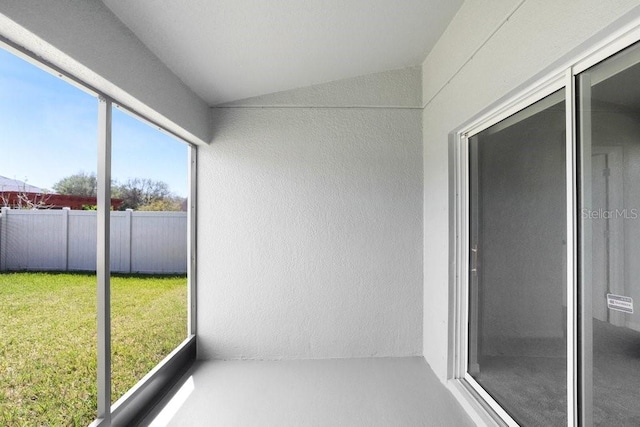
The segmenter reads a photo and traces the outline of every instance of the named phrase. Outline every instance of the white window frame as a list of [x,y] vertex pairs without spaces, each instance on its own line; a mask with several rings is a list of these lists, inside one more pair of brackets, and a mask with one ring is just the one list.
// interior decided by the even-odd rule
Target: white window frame
[[581,327],[574,319],[578,305],[576,298],[578,283],[578,248],[577,175],[576,105],[575,81],[577,75],[622,50],[640,41],[640,13],[635,14],[639,16],[629,16],[617,25],[612,25],[580,48],[579,53],[563,58],[519,88],[450,133],[449,144],[450,244],[449,353],[448,386],[465,407],[487,425],[519,426],[515,421],[477,382],[468,372],[467,362],[468,358],[469,266],[469,138],[530,106],[536,102],[561,89],[565,89],[566,125],[566,210],[567,232],[566,236],[567,278],[567,404],[568,426],[587,425],[592,409],[577,402],[590,402],[583,396],[579,396],[578,380],[584,385],[584,372],[579,372],[577,358],[583,354],[578,346],[589,345],[578,341],[578,333]]
[[[197,302],[196,262],[197,258],[197,142],[187,140],[176,132],[161,126],[143,114],[129,107],[62,69],[37,56],[25,48],[0,35],[0,46],[11,53],[95,97],[98,103],[98,143],[97,246],[96,278],[97,282],[97,415],[90,427],[107,427],[113,425],[127,425],[136,420],[155,400],[158,394],[184,371],[184,367],[195,360],[196,350],[197,316],[196,310]],[[120,108],[156,129],[186,143],[188,147],[188,191],[189,203],[187,209],[187,276],[188,280],[187,309],[187,337],[168,355],[112,405],[111,400],[111,335],[109,246],[110,209],[112,108]]]

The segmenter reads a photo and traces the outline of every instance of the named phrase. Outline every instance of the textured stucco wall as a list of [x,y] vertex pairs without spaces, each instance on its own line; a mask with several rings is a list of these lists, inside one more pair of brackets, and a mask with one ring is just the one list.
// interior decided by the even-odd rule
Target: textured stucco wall
[[209,107],[188,88],[99,0],[64,0],[48,1],[26,0],[0,0],[0,34],[130,107],[191,142],[202,143],[208,142],[210,138]]
[[449,283],[448,236],[448,133],[456,128],[569,53],[605,27],[629,12],[640,3],[636,0],[621,0],[610,2],[595,0],[566,1],[540,0],[467,0],[423,64],[423,100],[425,107],[423,115],[424,197],[424,296],[423,341],[425,357],[438,376],[444,380],[447,374],[448,340],[448,289]]
[[[421,354],[422,282],[422,183],[421,110],[418,104],[421,76],[414,68],[375,76],[370,76],[304,89],[302,93],[282,93],[247,101],[243,106],[213,109],[213,142],[199,149],[198,310],[199,358],[252,359],[337,358],[375,356],[404,356]],[[375,100],[381,79],[401,93],[411,94],[388,109],[374,103],[362,107],[362,99]],[[363,79],[378,82],[373,85],[363,84]]]

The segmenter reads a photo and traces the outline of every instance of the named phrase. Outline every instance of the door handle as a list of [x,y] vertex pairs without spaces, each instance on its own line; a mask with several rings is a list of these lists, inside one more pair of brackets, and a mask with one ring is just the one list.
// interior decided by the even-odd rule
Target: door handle
[[471,272],[477,274],[477,262],[478,252],[477,245],[474,245],[471,249],[472,253]]

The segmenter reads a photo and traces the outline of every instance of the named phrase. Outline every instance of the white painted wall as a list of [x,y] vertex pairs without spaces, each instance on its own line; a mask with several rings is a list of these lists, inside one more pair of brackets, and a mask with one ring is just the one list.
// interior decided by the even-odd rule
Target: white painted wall
[[423,64],[423,99],[425,106],[423,113],[424,173],[424,284],[423,351],[428,362],[442,380],[446,379],[448,350],[448,286],[449,282],[448,237],[448,133],[567,54],[576,49],[589,38],[640,4],[638,0],[620,0],[609,2],[594,0],[566,1],[544,0],[467,0]]
[[[198,186],[198,344],[199,358],[248,359],[300,359],[421,355],[422,279],[422,182],[420,84],[419,67],[323,85],[298,92],[278,94],[213,111],[214,138],[209,146],[198,148]],[[408,94],[398,101],[397,94]]]
[[210,140],[209,107],[195,94],[177,77],[99,0],[63,0],[49,1],[27,0],[0,0],[0,35],[18,44],[153,120],[159,124],[193,143],[204,143]]

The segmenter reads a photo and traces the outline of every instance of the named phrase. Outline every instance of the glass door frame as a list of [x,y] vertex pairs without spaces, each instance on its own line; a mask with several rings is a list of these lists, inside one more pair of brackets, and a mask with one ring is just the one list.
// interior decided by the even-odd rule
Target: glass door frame
[[450,258],[448,378],[455,395],[466,403],[468,408],[489,424],[518,426],[513,419],[475,380],[468,372],[469,338],[469,281],[470,227],[469,138],[526,108],[556,91],[565,89],[566,131],[566,249],[567,269],[566,273],[567,299],[567,413],[569,426],[592,426],[592,366],[590,346],[592,342],[590,323],[583,320],[578,324],[578,307],[591,307],[591,296],[589,292],[579,292],[579,281],[585,279],[586,251],[579,250],[580,239],[588,238],[588,232],[580,221],[579,201],[584,200],[585,187],[580,182],[585,166],[578,159],[584,158],[583,147],[577,140],[577,104],[576,81],[579,74],[640,40],[640,17],[599,36],[600,42],[591,42],[583,47],[582,53],[560,61],[517,90],[461,126],[449,134],[449,199],[450,225],[449,254]]

